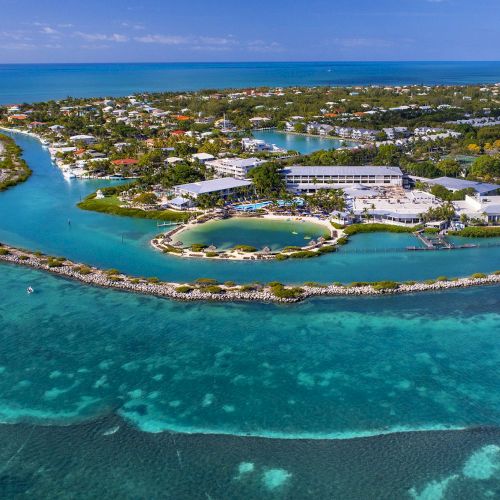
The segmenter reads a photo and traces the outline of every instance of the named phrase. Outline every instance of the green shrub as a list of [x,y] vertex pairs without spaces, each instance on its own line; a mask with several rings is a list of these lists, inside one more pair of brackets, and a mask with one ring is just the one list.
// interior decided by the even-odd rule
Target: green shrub
[[109,276],[115,276],[121,274],[119,270],[115,269],[112,268],[105,271],[105,273]]
[[79,274],[86,275],[91,274],[92,271],[90,267],[82,265],[75,268],[75,271],[79,273]]
[[20,255],[18,256],[19,260],[24,261],[28,260],[29,258],[29,256],[25,255]]
[[63,265],[63,264],[59,259],[53,258],[48,258],[47,262],[46,262],[49,268],[53,268],[62,267]]
[[204,289],[203,290],[209,293],[216,294],[220,294],[224,292],[224,291],[220,286],[216,285],[211,285],[204,287]]
[[428,279],[424,281],[425,284],[430,285],[435,284],[436,282],[436,280],[432,279]]
[[361,282],[353,282],[349,284],[349,287],[355,288],[360,287],[367,286],[371,284],[369,282],[365,282],[359,281]]
[[309,281],[304,283],[304,286],[320,288],[326,288],[326,285],[317,282],[313,282]]
[[437,228],[432,228],[428,227],[430,228],[425,228],[424,231],[425,234],[437,234],[441,231]]
[[201,287],[205,287],[218,284],[218,282],[216,279],[206,278],[199,278],[195,280],[195,284],[196,284]]
[[337,245],[341,245],[342,246],[348,243],[348,241],[349,241],[347,237],[343,236],[344,237],[339,238],[336,242]]
[[190,293],[193,289],[193,287],[186,285],[181,285],[175,289],[176,292],[185,294]]
[[500,275],[500,270],[496,271],[495,271],[491,274],[496,275]]
[[408,285],[412,286],[410,285],[415,285],[416,283],[416,281],[411,281],[412,280],[408,281],[405,281],[404,284]]
[[500,237],[500,226],[469,226],[459,231],[450,231],[449,234],[459,236],[466,237],[483,238],[496,237]]
[[288,255],[281,253],[275,255],[275,260],[282,261],[286,260],[290,257]]
[[331,221],[330,222],[331,224],[335,229],[340,230],[344,229],[347,226]]
[[277,283],[269,288],[274,296],[278,298],[298,298],[303,294],[303,289],[299,288],[300,287],[288,288],[284,287],[281,283]]
[[474,273],[471,277],[475,279],[486,278],[486,274],[482,273]]
[[253,247],[253,246],[241,244],[242,245],[238,245],[234,246],[234,250],[240,251],[245,253],[249,253],[256,252],[257,250],[257,248]]
[[191,250],[195,252],[202,252],[206,247],[207,249],[207,245],[199,243],[195,243],[190,246]]
[[179,248],[169,245],[166,246],[162,248],[163,253],[167,253],[182,254],[183,252],[183,250]]
[[159,278],[155,277],[149,277],[148,279],[147,277],[147,282],[151,284],[156,284],[160,283],[160,282]]
[[304,251],[295,252],[290,254],[289,257],[292,259],[305,259],[318,257],[320,255],[316,252],[314,252],[307,250],[302,250]]
[[142,281],[140,279],[136,278],[132,278],[131,280],[130,278],[130,283],[133,284],[138,284]]
[[445,281],[449,281],[447,277],[445,276],[440,276],[436,278],[436,281],[440,282],[439,281],[443,282]]
[[210,258],[217,257],[219,254],[216,252],[205,252],[205,256]]
[[9,250],[4,248],[0,248],[0,255],[6,255],[10,254]]
[[224,286],[229,287],[233,287],[237,284],[233,281],[226,281],[225,283],[224,281]]
[[317,253],[321,254],[332,253],[337,251],[337,247],[334,245],[325,245],[317,249]]
[[376,282],[372,284],[373,289],[377,291],[388,290],[392,290],[396,289],[400,286],[397,282],[391,281],[379,281],[381,282]]
[[253,285],[247,285],[249,284],[240,286],[239,290],[245,292],[250,291],[254,291],[258,288],[257,287]]
[[302,249],[302,247],[296,246],[286,246],[280,251],[285,252],[292,252],[301,251]]
[[366,224],[354,224],[347,227],[344,231],[346,235],[353,235],[359,233],[384,232],[401,233],[410,233],[416,231],[420,226],[398,226],[389,224],[377,223],[368,223]]

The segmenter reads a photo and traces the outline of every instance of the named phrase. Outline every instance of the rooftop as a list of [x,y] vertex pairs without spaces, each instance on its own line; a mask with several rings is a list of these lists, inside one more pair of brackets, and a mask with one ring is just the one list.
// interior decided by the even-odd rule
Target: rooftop
[[286,168],[281,172],[285,175],[307,175],[312,176],[335,175],[343,176],[348,175],[360,176],[367,175],[393,175],[402,176],[403,174],[399,167],[371,166],[292,166]]
[[439,177],[441,178],[430,179],[425,182],[433,185],[439,185],[453,191],[456,190],[460,190],[469,188],[473,188],[476,192],[480,194],[487,193],[500,189],[500,185],[494,184],[484,183],[480,182],[448,177]]
[[252,181],[241,180],[230,177],[221,178],[198,182],[179,185],[174,187],[175,189],[189,192],[197,195],[202,194],[236,188],[249,186],[252,185]]

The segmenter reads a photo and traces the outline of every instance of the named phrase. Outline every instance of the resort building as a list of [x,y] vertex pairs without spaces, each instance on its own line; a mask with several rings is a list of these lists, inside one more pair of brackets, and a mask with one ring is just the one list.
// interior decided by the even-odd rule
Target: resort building
[[214,174],[219,177],[231,177],[242,180],[247,178],[251,169],[263,163],[263,161],[256,158],[248,158],[244,159],[240,158],[225,158],[212,161],[208,161],[204,164],[213,170]]
[[500,185],[467,180],[463,179],[447,177],[439,177],[441,178],[427,179],[423,182],[430,185],[439,185],[453,192],[471,188],[478,194],[482,196],[486,195],[490,195],[498,193],[500,189]]
[[282,170],[282,174],[285,180],[287,190],[298,194],[303,193],[313,193],[320,189],[327,189],[344,188],[351,185],[393,186],[403,186],[403,174],[399,167],[357,166],[292,166]]
[[465,216],[470,219],[478,219],[493,225],[500,225],[500,196],[469,196],[467,195],[463,201],[457,201],[453,202],[456,211],[456,215],[460,217]]
[[242,180],[230,177],[223,177],[225,178],[215,179],[186,184],[178,185],[173,188],[175,194],[178,197],[185,199],[196,200],[200,195],[207,194],[215,194],[219,197],[225,199],[236,194],[241,191],[252,186],[252,182],[247,180]]
[[352,205],[353,212],[359,217],[371,218],[372,220],[385,223],[414,225],[422,222],[422,214],[426,212],[431,208],[436,208],[440,206],[440,202],[436,197],[429,193],[417,190],[407,191],[395,188],[389,193],[379,193],[375,196],[371,195],[365,197],[360,195],[353,200]]

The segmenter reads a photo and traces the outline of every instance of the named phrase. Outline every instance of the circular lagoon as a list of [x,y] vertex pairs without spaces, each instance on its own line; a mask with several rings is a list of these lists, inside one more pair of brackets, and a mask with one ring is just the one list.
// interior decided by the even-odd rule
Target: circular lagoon
[[173,239],[186,247],[196,244],[214,245],[218,250],[227,250],[239,245],[249,245],[260,250],[267,246],[272,250],[279,250],[288,246],[306,246],[309,242],[322,236],[326,238],[330,237],[329,232],[325,226],[305,221],[289,220],[279,220],[256,218],[234,218],[222,220],[216,220],[193,226],[176,234]]

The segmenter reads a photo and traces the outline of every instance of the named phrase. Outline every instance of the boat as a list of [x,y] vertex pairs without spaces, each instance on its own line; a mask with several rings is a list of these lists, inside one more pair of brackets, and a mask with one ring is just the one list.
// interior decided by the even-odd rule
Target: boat
[[28,286],[27,291],[28,294],[32,294],[34,291],[34,289],[30,286]]
[[75,173],[71,170],[70,169],[67,169],[63,170],[63,176],[67,179],[72,179],[76,178],[76,177]]
[[292,234],[297,235],[298,233],[299,232],[293,231],[292,230]]

